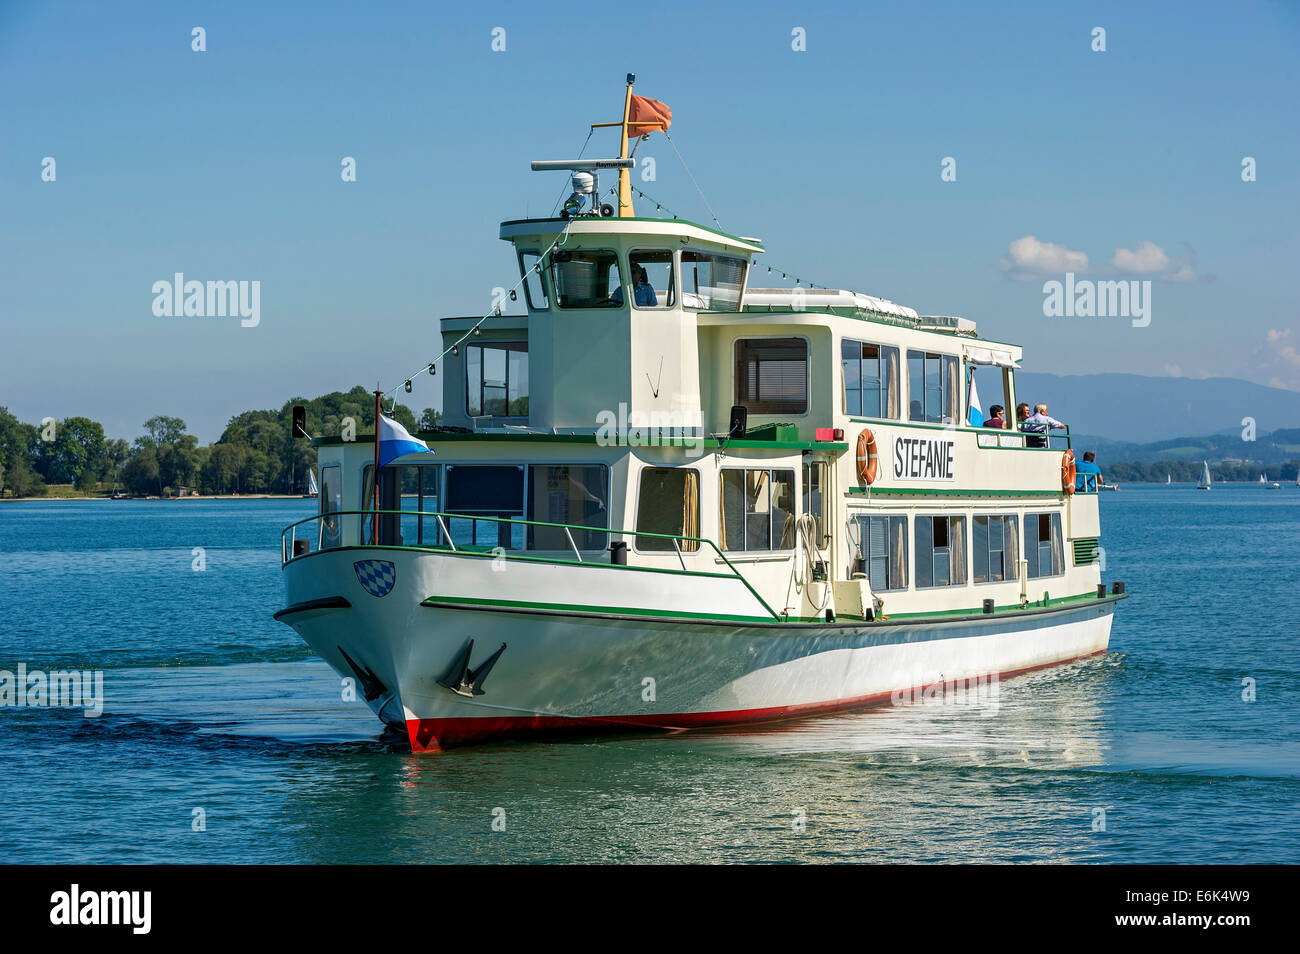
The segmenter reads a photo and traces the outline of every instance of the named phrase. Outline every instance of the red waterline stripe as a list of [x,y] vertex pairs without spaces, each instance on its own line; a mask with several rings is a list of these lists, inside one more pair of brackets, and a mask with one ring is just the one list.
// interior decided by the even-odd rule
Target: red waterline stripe
[[[536,738],[578,733],[632,731],[651,729],[670,731],[697,728],[781,721],[881,705],[898,692],[909,694],[924,690],[925,685],[903,690],[894,690],[830,702],[712,712],[613,716],[607,717],[572,717],[543,715],[418,719],[407,720],[406,727],[413,752],[424,752],[507,739]],[[1106,652],[1098,651],[998,673],[1000,679],[1073,662]],[[965,679],[991,678],[992,674],[983,674]]]

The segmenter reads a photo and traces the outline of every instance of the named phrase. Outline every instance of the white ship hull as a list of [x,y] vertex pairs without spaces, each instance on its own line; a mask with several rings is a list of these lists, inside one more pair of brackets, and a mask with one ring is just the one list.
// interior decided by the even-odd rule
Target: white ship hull
[[[934,617],[841,623],[773,621],[740,579],[719,574],[672,574],[599,564],[497,563],[489,556],[368,547],[327,550],[285,564],[288,607],[277,615],[357,689],[383,721],[406,732],[416,752],[508,738],[613,730],[667,730],[768,721],[893,702],[911,690],[1032,670],[1103,652],[1107,649],[1115,597],[1079,598],[1052,606]],[[457,659],[472,638],[469,676],[504,644],[505,648],[474,694],[455,692]],[[371,559],[392,564],[393,587],[381,597],[367,589],[355,565]]]

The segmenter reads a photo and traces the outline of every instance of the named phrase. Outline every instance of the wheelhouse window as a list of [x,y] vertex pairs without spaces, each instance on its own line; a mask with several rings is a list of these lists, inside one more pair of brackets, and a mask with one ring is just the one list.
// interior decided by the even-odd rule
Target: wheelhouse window
[[744,405],[751,414],[805,414],[808,409],[808,344],[803,338],[757,338],[753,339],[738,339],[735,344],[735,404]]
[[[676,294],[672,250],[634,250],[629,253],[630,281],[633,291],[633,305],[637,308],[666,308],[676,305]],[[621,288],[614,296],[621,304],[622,294]]]
[[[342,486],[341,465],[335,464],[320,467],[319,500],[320,513],[324,515],[336,514],[342,510]],[[326,516],[321,521],[321,536],[319,546],[321,549],[341,546],[341,518],[337,516]]]
[[898,379],[899,375],[899,348],[846,339],[842,343],[843,408],[846,414],[871,418],[897,419],[899,415]]
[[607,468],[603,465],[542,464],[529,466],[527,520],[545,523],[568,524],[570,528],[558,527],[527,526],[527,549],[534,550],[571,550],[570,536],[578,549],[583,551],[604,550],[607,546],[609,520]]
[[465,350],[466,408],[468,416],[517,417],[528,417],[528,355],[526,342],[493,342],[467,345]]
[[551,253],[551,280],[556,302],[562,308],[570,309],[593,308],[617,308],[623,305],[621,293],[616,301],[613,294],[623,288],[617,253],[612,250],[557,250]]
[[681,252],[681,269],[683,289],[683,307],[690,309],[719,312],[735,312],[739,310],[740,299],[744,284],[747,263],[744,259],[687,249]]
[[908,350],[909,407],[909,421],[952,424],[958,422],[959,386],[959,364],[955,356],[912,350]]
[[724,468],[721,474],[721,513],[723,549],[731,551],[764,551],[793,549],[794,544],[795,505],[794,492],[794,470],[784,470]]
[[541,270],[541,254],[535,250],[528,250],[519,252],[521,275],[525,278],[524,285],[527,305],[530,310],[536,311],[549,309],[549,303]]
[[1064,573],[1064,565],[1061,520],[1060,512],[1025,514],[1025,558],[1027,565],[1027,575],[1030,579],[1060,575]]
[[694,552],[699,549],[700,543],[694,540],[676,540],[639,534],[665,534],[674,537],[699,537],[699,472],[692,468],[646,468],[641,471],[636,526],[639,535],[635,539],[635,548],[642,551],[674,551],[674,541],[683,552]]
[[906,589],[908,585],[907,572],[907,537],[906,516],[873,515],[856,517],[859,538],[854,573],[866,576],[873,591],[880,591]]
[[973,519],[973,579],[975,583],[1009,581],[1018,579],[1018,562],[1019,518],[1015,515],[976,515]]
[[966,562],[966,521],[964,516],[916,516],[915,521],[915,578],[917,587],[931,587],[964,585],[967,579]]

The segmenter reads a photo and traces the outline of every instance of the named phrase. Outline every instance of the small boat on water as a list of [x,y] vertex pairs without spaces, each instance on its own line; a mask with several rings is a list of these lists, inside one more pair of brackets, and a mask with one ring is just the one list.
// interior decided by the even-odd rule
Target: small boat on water
[[[378,411],[442,362],[443,426],[412,436],[378,413],[374,435],[317,436],[320,511],[281,533],[285,605],[276,614],[352,685],[376,715],[421,752],[495,740],[613,731],[668,731],[786,719],[995,688],[999,678],[1104,653],[1124,583],[1102,583],[1098,494],[1078,487],[1068,428],[1057,441],[983,426],[974,373],[1006,408],[1015,407],[1022,348],[982,337],[968,318],[920,315],[911,308],[851,290],[753,287],[763,242],[684,220],[635,214],[628,141],[668,129],[667,107],[633,95],[629,75],[620,123],[618,158],[534,162],[533,169],[568,172],[574,190],[558,216],[507,220],[500,227],[525,313],[442,318],[442,354],[377,398]],[[598,175],[615,171],[617,188],[601,188]]]
[[303,498],[319,498],[319,487],[317,481],[316,476],[314,471],[308,471],[308,485],[307,492],[303,494]]
[[1172,480],[1171,475],[1167,473],[1166,485],[1172,484]]
[[1277,482],[1271,482],[1267,481],[1266,476],[1261,473],[1259,480],[1260,485],[1268,489],[1281,489],[1281,484]]
[[1198,484],[1196,489],[1201,490],[1210,490],[1212,485],[1210,470],[1208,466],[1208,462],[1203,461],[1203,476],[1201,482]]

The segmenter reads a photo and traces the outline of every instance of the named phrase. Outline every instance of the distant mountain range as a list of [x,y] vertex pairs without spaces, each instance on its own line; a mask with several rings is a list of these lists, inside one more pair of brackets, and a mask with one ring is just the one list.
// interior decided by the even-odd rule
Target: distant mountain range
[[[1016,385],[1019,399],[1031,403],[1046,401],[1052,416],[1070,425],[1073,436],[1107,445],[1121,443],[1150,445],[1189,435],[1217,434],[1235,439],[1235,453],[1227,442],[1221,449],[1228,457],[1258,456],[1260,448],[1241,440],[1243,418],[1254,418],[1257,438],[1278,430],[1300,427],[1300,392],[1268,387],[1240,379],[1155,377],[1115,373],[1061,376],[1043,373],[1017,372]],[[980,393],[986,408],[999,397]],[[1198,450],[1183,456],[1205,456]],[[1128,459],[1156,459],[1152,457],[1124,457]]]

